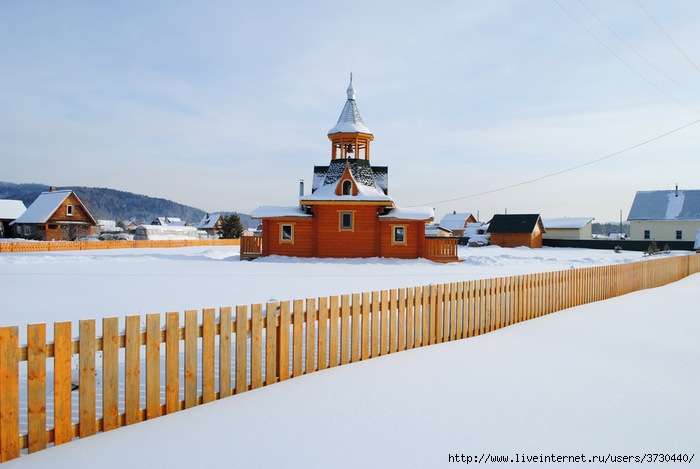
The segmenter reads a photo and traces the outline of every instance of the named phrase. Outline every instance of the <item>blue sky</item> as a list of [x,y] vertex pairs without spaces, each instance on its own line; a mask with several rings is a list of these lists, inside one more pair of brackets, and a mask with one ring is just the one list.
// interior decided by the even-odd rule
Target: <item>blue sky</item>
[[107,2],[4,0],[0,8],[0,181],[106,187],[173,200],[208,211],[231,210],[247,213],[261,205],[295,205],[300,178],[310,186],[313,165],[327,164],[331,154],[326,133],[335,123],[345,102],[349,75],[353,72],[360,114],[373,133],[372,163],[389,166],[389,193],[400,206],[429,205],[436,209],[437,218],[451,210],[476,213],[486,222],[494,213],[540,213],[543,217],[590,216],[601,222],[626,218],[636,190],[699,188],[700,82],[699,2],[692,0],[654,0],[412,1],[298,2],[181,1]]

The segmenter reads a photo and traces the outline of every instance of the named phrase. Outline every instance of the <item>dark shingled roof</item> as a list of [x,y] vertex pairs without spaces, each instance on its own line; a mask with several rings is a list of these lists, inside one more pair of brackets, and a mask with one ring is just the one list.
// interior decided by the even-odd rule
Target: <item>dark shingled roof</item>
[[494,215],[490,222],[487,232],[492,233],[532,233],[534,230],[536,225],[539,224],[543,233],[545,231],[539,214],[502,214],[500,215]]
[[330,184],[335,184],[342,176],[345,170],[346,162],[349,165],[352,176],[357,182],[370,187],[375,187],[386,195],[388,191],[387,183],[388,168],[384,166],[375,167],[370,165],[369,160],[349,158],[351,159],[340,159],[332,160],[329,166],[315,166],[312,188],[312,193],[322,186]]

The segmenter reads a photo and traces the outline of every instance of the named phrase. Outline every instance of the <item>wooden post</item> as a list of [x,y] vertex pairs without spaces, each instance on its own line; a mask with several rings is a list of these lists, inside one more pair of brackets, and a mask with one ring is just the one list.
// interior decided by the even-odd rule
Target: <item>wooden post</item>
[[219,394],[220,398],[229,397],[232,393],[231,379],[232,339],[232,307],[220,307],[219,322]]
[[343,365],[349,363],[350,359],[349,341],[350,335],[350,296],[346,294],[341,296],[341,309],[340,313],[341,319],[341,328],[340,332],[341,342],[340,346],[341,354],[340,364]]
[[46,324],[34,324],[27,327],[27,375],[28,449],[30,453],[45,449],[47,444],[46,431],[46,361],[47,357],[46,334]]
[[362,331],[361,344],[361,359],[365,360],[369,358],[371,354],[370,333],[371,318],[370,311],[370,292],[362,292],[361,313],[361,327]]
[[381,320],[380,307],[380,291],[373,291],[371,295],[371,349],[370,353],[371,357],[376,357],[380,355],[380,324]]
[[279,380],[283,381],[290,378],[290,372],[289,365],[290,359],[289,355],[290,351],[289,346],[289,334],[291,322],[290,313],[290,301],[282,301],[279,306],[280,310],[280,327],[278,333],[278,348],[277,346],[278,356]]
[[17,326],[0,328],[0,459],[4,462],[19,457],[19,377],[18,334],[19,330]]
[[140,329],[140,316],[134,315],[126,317],[126,339],[125,362],[125,424],[130,425],[140,421],[140,341],[141,336]]
[[202,393],[202,402],[207,403],[216,400],[215,382],[216,342],[216,310],[212,308],[207,308],[202,310],[202,339],[201,346],[202,362],[201,371]]
[[79,321],[80,338],[79,359],[79,438],[90,436],[95,434],[97,430],[96,423],[96,375],[95,356],[96,352],[95,341],[95,319]]
[[103,318],[102,325],[102,399],[103,431],[109,431],[118,428],[120,423],[119,414],[119,323],[118,317],[111,317],[109,318]]
[[197,364],[199,327],[198,326],[198,310],[185,310],[185,334],[184,369],[184,405],[186,409],[198,405],[197,379],[198,375]]
[[303,300],[298,299],[293,301],[293,335],[292,339],[293,343],[292,364],[292,377],[302,376],[303,372],[303,357],[303,319],[304,315],[303,306]]
[[328,301],[327,297],[319,297],[318,302],[318,369],[323,370],[328,368],[328,349],[329,345],[328,334],[328,324],[329,316]]
[[161,357],[160,348],[161,340],[160,313],[146,314],[146,347],[145,351],[146,359],[146,419],[152,419],[161,416],[161,410],[160,393],[161,389],[160,382],[160,361]]
[[316,342],[316,304],[315,299],[311,298],[306,299],[306,318],[305,322],[306,326],[306,340],[305,354],[306,352],[305,371],[306,374],[316,371],[316,367],[315,363],[317,343]]
[[277,301],[269,301],[266,305],[266,316],[265,320],[266,340],[265,349],[266,353],[265,374],[265,379],[264,384],[269,385],[277,382],[277,332],[278,328],[277,305]]
[[339,309],[339,298],[333,295],[330,299],[329,344],[329,367],[333,367],[339,365],[339,360],[338,356],[339,352],[339,318],[340,314]]
[[360,358],[360,339],[361,341],[360,333],[361,327],[360,308],[360,294],[352,294],[351,317],[351,362],[357,362]]
[[251,330],[250,334],[251,338],[251,389],[256,389],[262,387],[262,368],[263,364],[262,355],[262,339],[263,331],[262,304],[258,304],[251,305]]
[[165,410],[166,414],[171,414],[180,410],[180,375],[179,371],[180,353],[180,321],[178,312],[168,312],[166,315],[166,329],[165,333],[166,345],[166,361],[165,365],[166,369],[166,383]]
[[247,391],[247,348],[248,316],[248,309],[246,305],[236,307],[235,332],[236,351],[235,364],[235,393],[238,394]]
[[[72,331],[70,322],[59,322],[54,324],[54,444],[59,445],[68,442],[73,438],[72,421],[71,396],[72,384],[71,385],[72,347]],[[0,354],[0,360],[5,353],[3,350]]]

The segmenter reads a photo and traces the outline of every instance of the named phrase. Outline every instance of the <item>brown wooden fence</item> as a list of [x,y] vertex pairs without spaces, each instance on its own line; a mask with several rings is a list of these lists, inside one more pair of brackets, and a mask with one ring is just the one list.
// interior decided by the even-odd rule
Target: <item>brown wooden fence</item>
[[27,344],[19,346],[19,327],[0,327],[0,460],[16,459],[24,449],[30,452],[149,419],[312,372],[417,347],[475,336],[515,323],[571,307],[673,282],[700,270],[700,254],[597,267],[298,300],[211,309],[166,313],[163,325],[159,313],[142,316],[127,316],[121,332],[118,318],[102,318],[100,337],[95,319],[82,320],[77,324],[78,338],[74,340],[70,321],[53,324],[53,342],[46,343],[47,325],[39,324],[27,326]]
[[38,241],[16,242],[0,242],[0,252],[28,252],[61,251],[106,249],[141,248],[168,248],[183,247],[206,246],[219,246],[240,245],[240,239],[207,239],[195,240],[191,239],[189,240],[140,240],[136,241],[132,240],[106,241]]

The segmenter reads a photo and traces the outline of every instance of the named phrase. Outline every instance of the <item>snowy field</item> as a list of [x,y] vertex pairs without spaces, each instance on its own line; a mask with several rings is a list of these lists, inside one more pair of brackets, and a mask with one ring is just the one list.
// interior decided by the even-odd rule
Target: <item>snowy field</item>
[[[700,317],[697,306],[700,274],[674,284],[571,309],[471,339],[417,349],[307,375],[168,416],[56,447],[3,464],[8,467],[134,468],[265,467],[440,467],[454,464],[449,458],[506,456],[526,467],[571,467],[574,456],[618,457],[636,457],[657,453],[693,456],[689,466],[700,466],[700,413]],[[641,253],[547,248],[540,249],[464,248],[460,252],[463,263],[442,265],[426,261],[261,259],[239,263],[237,247],[209,248],[2,254],[0,260],[4,326],[191,309],[330,295],[644,260]],[[521,462],[524,458],[562,456],[560,463]]]

